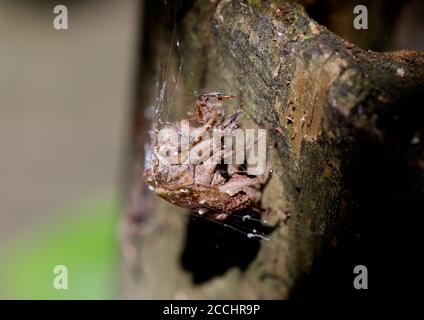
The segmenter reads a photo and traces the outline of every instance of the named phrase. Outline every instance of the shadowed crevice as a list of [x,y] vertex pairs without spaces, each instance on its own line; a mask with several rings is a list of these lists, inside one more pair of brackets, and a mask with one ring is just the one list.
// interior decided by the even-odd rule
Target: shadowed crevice
[[[229,217],[224,223],[211,221],[194,214],[190,217],[187,228],[186,242],[181,259],[182,265],[184,269],[191,272],[193,277],[193,282],[199,284],[207,281],[216,276],[223,274],[231,268],[237,267],[244,271],[256,257],[261,245],[261,239],[254,237],[248,237],[249,233],[267,235],[274,229],[263,225],[259,221],[249,220],[244,221],[238,217]],[[243,214],[245,215],[254,216],[251,212]]]

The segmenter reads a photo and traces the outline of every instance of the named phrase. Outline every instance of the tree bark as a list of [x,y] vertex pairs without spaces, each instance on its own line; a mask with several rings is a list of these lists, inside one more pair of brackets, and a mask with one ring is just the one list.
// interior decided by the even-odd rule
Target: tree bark
[[[401,228],[403,222],[395,222],[400,212],[417,213],[423,208],[424,174],[422,116],[422,100],[424,96],[424,54],[410,51],[383,53],[364,51],[338,37],[308,17],[301,5],[284,1],[193,1],[183,6],[147,8],[151,19],[157,18],[155,27],[145,28],[144,51],[143,78],[139,83],[143,94],[136,107],[134,131],[134,164],[132,195],[125,224],[124,252],[131,266],[125,276],[125,296],[143,298],[196,298],[269,299],[307,296],[316,293],[348,293],[352,291],[353,267],[358,264],[379,268],[389,261],[397,242],[390,235],[394,227]],[[182,75],[171,114],[176,117],[193,108],[193,103],[184,103],[184,95],[190,87],[199,91],[220,91],[236,96],[236,103],[242,104],[245,117],[242,126],[268,129],[268,159],[274,174],[265,189],[262,206],[268,210],[262,217],[261,228],[268,228],[270,241],[255,242],[228,227],[197,219],[193,220],[187,212],[157,198],[146,189],[142,175],[145,145],[149,123],[144,111],[157,95],[150,67],[167,60],[169,73],[164,76],[169,79],[178,76],[180,56],[177,49],[169,55],[170,40],[174,31],[184,60]],[[171,10],[171,20],[160,20],[164,10]],[[375,251],[381,252],[381,259],[375,259]]]

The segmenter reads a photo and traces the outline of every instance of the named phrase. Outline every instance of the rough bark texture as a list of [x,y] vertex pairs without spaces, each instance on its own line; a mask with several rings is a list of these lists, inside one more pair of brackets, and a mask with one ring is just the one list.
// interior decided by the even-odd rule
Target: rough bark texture
[[[179,94],[186,88],[219,91],[235,95],[245,112],[244,127],[268,128],[268,159],[274,174],[264,193],[263,207],[270,210],[261,218],[277,228],[269,233],[270,240],[259,243],[222,229],[219,236],[208,234],[208,229],[220,227],[206,221],[189,221],[188,213],[156,198],[145,190],[140,169],[135,171],[128,225],[136,250],[127,246],[126,253],[138,267],[138,277],[126,276],[127,295],[143,298],[284,298],[322,292],[325,286],[334,290],[350,290],[353,266],[357,264],[382,265],[388,260],[373,260],[375,252],[385,253],[397,246],[389,235],[392,230],[380,230],[384,221],[394,221],[399,210],[412,214],[422,208],[423,194],[422,107],[424,76],[424,54],[415,52],[379,53],[364,51],[336,36],[309,18],[301,5],[280,1],[196,1],[177,12],[178,38],[184,54],[184,68],[193,74],[183,72]],[[144,142],[147,124],[143,122],[144,113],[140,112],[135,116],[143,125],[136,127],[136,164],[142,168]],[[161,41],[149,42],[158,61],[167,57],[168,40],[164,35]],[[173,108],[189,111],[193,105],[181,103]],[[227,248],[220,250],[209,248],[207,236],[218,246]],[[178,69],[177,57],[171,57],[173,73]],[[230,258],[233,251],[233,263],[219,262]],[[146,105],[145,101],[139,105],[140,110]]]

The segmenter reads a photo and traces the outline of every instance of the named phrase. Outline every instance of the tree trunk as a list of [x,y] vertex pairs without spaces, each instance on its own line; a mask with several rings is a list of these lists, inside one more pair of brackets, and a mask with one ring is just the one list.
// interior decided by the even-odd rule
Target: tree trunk
[[[424,177],[422,109],[421,102],[424,95],[424,57],[422,53],[404,51],[388,53],[364,51],[345,41],[308,17],[301,5],[284,1],[199,1],[171,5],[147,4],[144,34],[142,76],[139,82],[141,92],[134,116],[134,166],[131,199],[125,224],[124,252],[131,268],[125,273],[124,296],[142,298],[196,298],[269,299],[305,296],[317,293],[340,294],[353,292],[353,267],[359,263],[375,270],[390,263],[399,240],[391,235],[409,223],[396,220],[400,212],[412,215],[423,207]],[[145,109],[154,102],[165,79],[171,84],[173,77],[179,84],[165,93],[173,104],[169,114],[177,119],[193,108],[194,99],[186,103],[188,91],[219,91],[236,96],[235,104],[242,104],[245,117],[241,127],[267,128],[268,159],[273,175],[264,192],[262,207],[268,210],[261,217],[262,222],[237,221],[235,231],[232,227],[198,218],[184,210],[156,198],[147,188],[143,180],[144,149],[151,120],[146,115]],[[267,240],[250,239],[241,231],[256,228],[266,233]],[[154,66],[167,62],[167,73],[156,75],[160,87],[155,87]],[[379,276],[374,274],[375,284]]]

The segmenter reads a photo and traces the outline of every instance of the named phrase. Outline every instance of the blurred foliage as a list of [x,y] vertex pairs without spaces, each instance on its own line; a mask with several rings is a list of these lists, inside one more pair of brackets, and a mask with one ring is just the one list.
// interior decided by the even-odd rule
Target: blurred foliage
[[[12,247],[7,248],[7,253],[2,255],[0,265],[0,298],[5,299],[111,299],[116,297],[119,276],[118,271],[117,223],[120,205],[116,196],[102,196],[79,205],[59,215],[56,220],[24,239],[17,240]],[[65,265],[68,269],[68,290],[58,290],[53,287],[53,280],[57,275],[52,272],[56,265]]]

